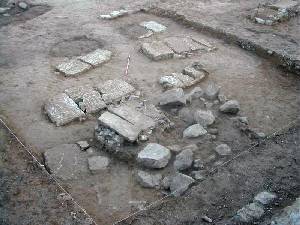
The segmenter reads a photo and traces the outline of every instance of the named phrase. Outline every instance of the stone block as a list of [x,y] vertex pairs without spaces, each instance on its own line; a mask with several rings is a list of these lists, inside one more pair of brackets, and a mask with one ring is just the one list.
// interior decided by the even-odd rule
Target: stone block
[[77,58],[79,59],[85,63],[92,65],[94,67],[98,66],[104,63],[109,61],[110,60],[112,55],[111,51],[99,49],[96,50],[84,56],[81,56]]
[[56,70],[60,72],[66,76],[68,77],[72,77],[83,73],[91,69],[91,65],[88,64],[76,59],[72,59],[74,60],[69,60],[68,62],[64,63],[61,64],[56,67]]
[[160,41],[154,41],[150,43],[143,43],[141,49],[144,54],[151,59],[156,61],[161,60],[173,58],[174,54],[174,53],[164,42]]

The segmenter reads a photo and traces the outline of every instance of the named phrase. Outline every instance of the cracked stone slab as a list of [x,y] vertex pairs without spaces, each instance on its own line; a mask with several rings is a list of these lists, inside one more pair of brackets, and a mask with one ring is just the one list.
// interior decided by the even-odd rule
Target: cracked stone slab
[[205,49],[203,45],[198,44],[198,43],[193,41],[191,38],[185,37],[171,37],[164,39],[164,41],[167,45],[169,47],[176,53],[181,54],[188,53],[192,51],[196,51],[201,49]]
[[141,130],[139,127],[135,126],[122,118],[114,114],[109,112],[105,112],[100,116],[98,120],[100,125],[102,125],[111,129],[116,132],[123,137],[129,141],[133,142],[137,140],[138,136],[141,131]]
[[148,22],[144,22],[140,23],[140,26],[145,27],[147,29],[157,33],[165,31],[167,28],[167,27],[154,21],[146,21]]
[[119,100],[123,97],[125,97],[129,95],[131,93],[135,91],[135,89],[133,86],[122,80],[114,79],[116,80],[109,80],[105,82],[105,83],[98,86],[97,89],[102,95],[103,100],[107,103],[108,103]]
[[99,92],[95,91],[91,91],[84,94],[83,93],[82,100],[79,104],[80,109],[87,113],[94,113],[99,111],[107,107],[105,102],[103,100]]
[[94,91],[93,87],[92,87],[88,85],[82,85],[80,86],[72,87],[65,90],[64,93],[68,95],[71,99],[77,103],[80,103],[78,102],[82,101],[83,96],[85,93]]
[[43,155],[45,160],[45,164],[50,173],[54,175],[54,176],[63,180],[68,180],[77,179],[80,175],[88,173],[86,154],[80,150],[79,146],[75,144],[63,144],[47,150]]
[[122,118],[135,126],[140,128],[141,130],[145,130],[152,127],[155,127],[155,121],[151,118],[136,110],[135,108],[127,106],[125,104],[118,107],[110,107],[108,110],[112,113]]
[[141,47],[142,52],[149,58],[155,61],[168,59],[173,58],[174,54],[174,53],[164,42],[160,41],[154,41],[150,43],[143,43]]
[[59,126],[64,125],[73,121],[77,119],[79,119],[85,116],[84,112],[80,110],[76,103],[64,93],[55,96],[50,99],[46,102],[44,107],[45,111],[52,122],[56,124],[56,126]]
[[94,67],[98,66],[104,63],[109,61],[111,59],[112,53],[113,52],[106,50],[98,49],[84,56],[81,56],[77,58],[85,63],[92,65]]
[[57,66],[56,69],[57,70],[66,76],[69,77],[75,76],[83,73],[91,69],[91,65],[88,64],[76,59],[72,59],[65,63],[63,63]]

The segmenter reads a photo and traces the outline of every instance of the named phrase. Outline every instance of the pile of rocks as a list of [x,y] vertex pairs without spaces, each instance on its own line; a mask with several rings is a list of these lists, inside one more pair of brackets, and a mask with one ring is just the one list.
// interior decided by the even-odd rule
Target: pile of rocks
[[127,96],[135,90],[135,88],[126,82],[122,80],[109,80],[100,85],[96,87],[92,87],[87,85],[69,88],[64,91],[64,93],[61,93],[49,99],[45,104],[44,108],[46,113],[52,122],[59,126],[64,125],[73,121],[77,119],[85,119],[85,113],[94,113],[106,108],[108,104],[121,99]]
[[77,57],[76,59],[72,59],[64,63],[60,64],[56,66],[56,70],[68,77],[71,77],[76,76],[83,73],[104,63],[109,61],[111,58],[112,54],[111,52],[107,50],[98,49],[86,55]]

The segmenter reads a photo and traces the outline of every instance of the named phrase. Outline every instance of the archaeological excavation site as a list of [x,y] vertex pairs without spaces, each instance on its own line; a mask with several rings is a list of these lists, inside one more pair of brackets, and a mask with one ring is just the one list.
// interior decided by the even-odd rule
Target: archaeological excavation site
[[300,0],[54,0],[0,0],[0,225],[247,225],[300,225]]

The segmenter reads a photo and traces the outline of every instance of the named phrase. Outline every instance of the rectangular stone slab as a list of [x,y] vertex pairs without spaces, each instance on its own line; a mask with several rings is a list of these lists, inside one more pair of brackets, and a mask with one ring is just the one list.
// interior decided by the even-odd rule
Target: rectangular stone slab
[[62,73],[66,76],[75,76],[83,73],[91,69],[91,65],[90,65],[79,60],[73,59],[75,60],[69,60],[68,62],[64,63],[61,64],[56,67],[56,71],[57,70]]
[[108,103],[119,100],[123,97],[127,96],[134,91],[135,91],[135,88],[126,82],[122,80],[114,79],[116,80],[109,80],[104,83],[105,84],[98,85],[97,89],[102,95],[103,100]]
[[111,58],[112,53],[111,52],[107,50],[98,49],[84,56],[82,56],[78,57],[78,59],[95,67],[100,65],[110,60]]
[[114,114],[109,112],[105,112],[100,116],[98,120],[100,125],[102,125],[111,129],[118,133],[118,134],[122,136],[129,141],[133,142],[137,140],[138,136],[141,131],[141,129],[137,127],[125,120],[118,116]]
[[174,54],[174,53],[164,42],[160,41],[154,41],[151,43],[143,43],[141,47],[142,52],[148,57],[153,60],[157,61],[158,60],[168,59],[173,58]]
[[58,126],[64,125],[82,117],[86,117],[85,116],[84,112],[80,110],[75,102],[64,93],[62,93],[48,100],[45,105],[44,108],[50,120]]
[[92,90],[94,91],[87,92],[83,94],[82,99],[82,100],[79,104],[80,109],[87,113],[94,113],[99,111],[102,109],[106,108],[106,105],[101,96],[99,92]]
[[109,110],[110,112],[115,114],[129,122],[134,125],[142,129],[143,130],[145,130],[152,127],[155,127],[155,121],[151,118],[147,116],[146,116],[132,107],[126,106],[128,105],[122,105],[118,107],[110,107]]
[[74,101],[77,103],[78,103],[83,100],[83,96],[85,93],[94,91],[93,87],[88,85],[80,85],[82,86],[77,86],[66,89],[64,92],[66,94]]
[[186,37],[171,37],[164,39],[164,40],[168,47],[169,47],[175,52],[179,54],[188,53],[192,51],[201,50],[199,49],[204,49],[204,46],[202,46],[199,44],[195,42],[190,38]]

